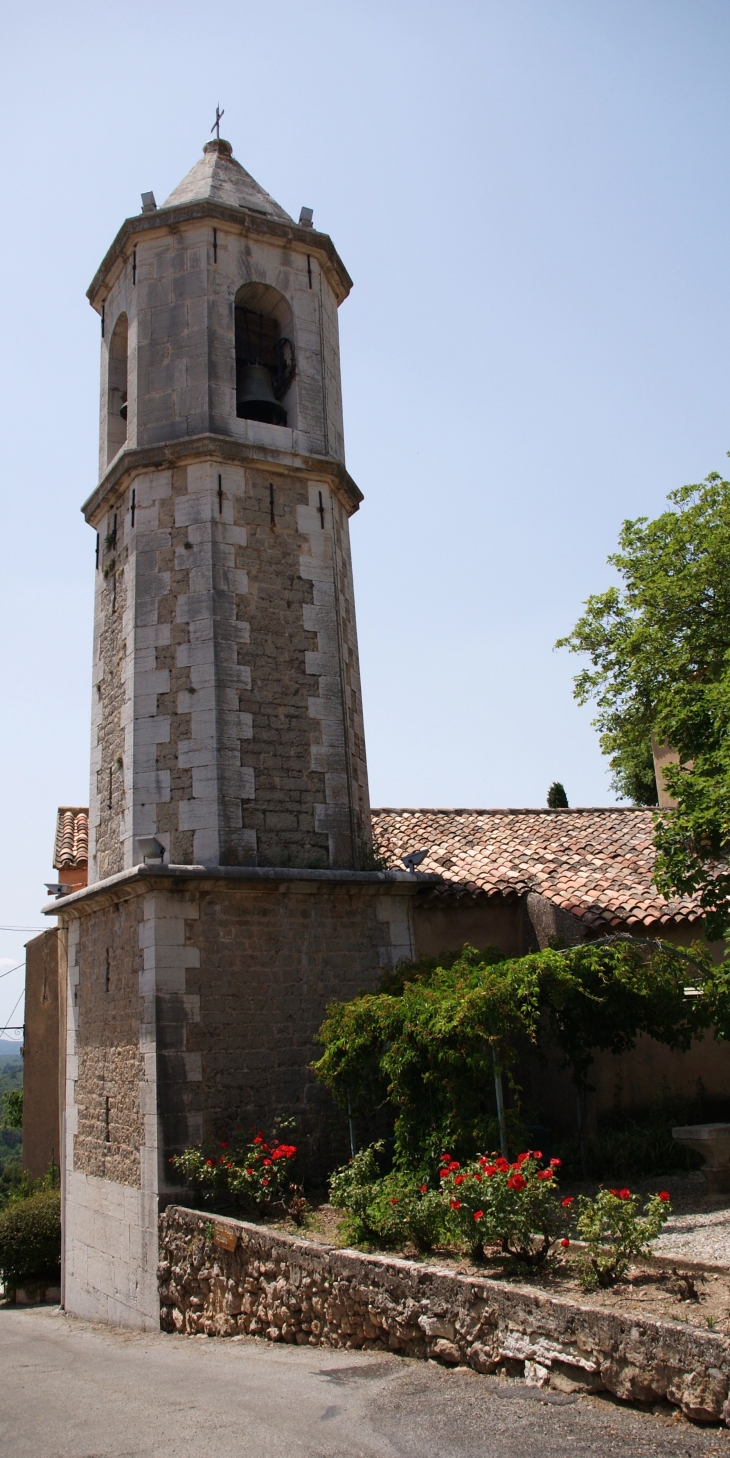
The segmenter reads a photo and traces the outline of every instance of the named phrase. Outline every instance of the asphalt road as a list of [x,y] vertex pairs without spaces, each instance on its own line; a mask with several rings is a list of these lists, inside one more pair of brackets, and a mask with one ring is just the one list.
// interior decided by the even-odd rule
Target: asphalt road
[[730,1456],[730,1431],[698,1428],[663,1413],[643,1413],[600,1398],[547,1394],[519,1383],[390,1356],[278,1345],[250,1338],[233,1341],[125,1332],[78,1321],[53,1308],[1,1309],[0,1314],[0,1452],[18,1458],[231,1458],[487,1458],[561,1458],[661,1455],[665,1458]]

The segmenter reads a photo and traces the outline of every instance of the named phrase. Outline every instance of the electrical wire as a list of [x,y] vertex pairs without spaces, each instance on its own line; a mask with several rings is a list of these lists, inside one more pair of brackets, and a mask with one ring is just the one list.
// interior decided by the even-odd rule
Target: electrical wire
[[15,971],[25,966],[25,962],[17,964],[4,972],[0,973],[0,979],[9,975]]
[[0,926],[0,931],[11,932],[21,932],[25,933],[30,932],[41,932],[49,928],[46,927],[12,926]]

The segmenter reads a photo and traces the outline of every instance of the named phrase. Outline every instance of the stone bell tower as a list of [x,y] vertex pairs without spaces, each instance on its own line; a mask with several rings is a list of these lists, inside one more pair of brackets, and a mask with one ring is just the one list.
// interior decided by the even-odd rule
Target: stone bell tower
[[317,1034],[329,1002],[376,986],[383,970],[412,952],[413,873],[373,870],[348,521],[362,498],[344,466],[337,313],[352,284],[329,238],[313,229],[307,209],[296,224],[233,159],[229,143],[217,139],[161,208],[145,193],[141,214],[124,222],[88,292],[102,331],[100,481],[83,510],[97,537],[88,886],[55,900],[45,911],[58,917],[67,1027],[63,1150],[64,1302],[76,1314],[144,1327],[158,1325],[157,1218],[166,1203],[193,1198],[178,1185],[170,1158],[193,1143],[294,1116],[303,1178],[318,1180],[347,1156],[347,1122],[311,1074]]
[[352,284],[329,238],[312,228],[307,209],[297,225],[234,159],[229,142],[216,139],[159,210],[148,193],[141,215],[124,223],[88,291],[102,324],[100,483],[83,510],[97,534],[89,880],[103,879],[140,861],[139,841],[156,837],[170,864],[355,868],[367,861],[371,834],[348,524],[362,497],[345,469],[337,313]]

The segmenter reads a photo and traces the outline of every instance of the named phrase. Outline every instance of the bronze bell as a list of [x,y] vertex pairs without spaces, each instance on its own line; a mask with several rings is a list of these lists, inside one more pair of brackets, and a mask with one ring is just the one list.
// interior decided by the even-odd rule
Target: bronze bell
[[278,425],[286,425],[287,413],[276,399],[273,388],[271,373],[267,367],[258,363],[246,363],[239,365],[237,387],[237,406],[236,413],[238,417]]

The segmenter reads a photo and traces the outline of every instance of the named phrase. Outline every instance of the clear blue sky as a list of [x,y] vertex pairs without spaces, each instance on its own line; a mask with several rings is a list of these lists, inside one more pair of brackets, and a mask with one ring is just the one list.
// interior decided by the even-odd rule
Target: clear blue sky
[[[728,147],[730,10],[725,0],[469,0],[276,3],[127,0],[125,5],[27,2],[4,7],[0,26],[0,108],[3,142],[0,245],[0,431],[2,435],[2,686],[3,926],[38,926],[58,803],[87,803],[94,538],[77,509],[96,481],[98,325],[84,291],[123,218],[139,210],[142,189],[162,200],[200,155],[219,101],[236,156],[291,214],[312,205],[317,226],[331,234],[356,284],[340,315],[348,466],[366,496],[352,532],[373,805],[522,806],[543,804],[550,781],[563,780],[572,806],[613,802],[591,720],[571,699],[572,661],[551,646],[573,623],[586,596],[611,580],[605,563],[623,517],[658,513],[669,489],[724,467],[730,436]],[[6,1021],[23,986],[21,972],[0,979],[0,1019]],[[22,959],[23,934],[1,932],[0,972]]]

